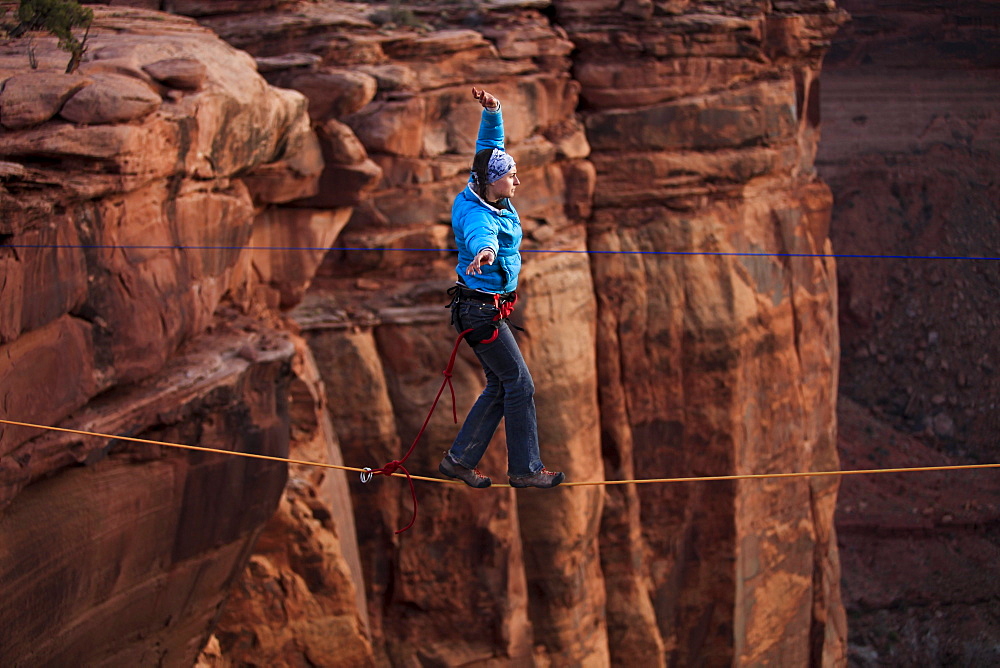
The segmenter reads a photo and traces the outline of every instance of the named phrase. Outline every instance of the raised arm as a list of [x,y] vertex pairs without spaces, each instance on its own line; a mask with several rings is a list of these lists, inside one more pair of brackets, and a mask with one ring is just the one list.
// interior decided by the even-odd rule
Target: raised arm
[[482,105],[483,109],[476,146],[476,151],[491,148],[505,150],[504,141],[504,129],[501,108],[499,100],[489,92],[472,87],[472,96]]

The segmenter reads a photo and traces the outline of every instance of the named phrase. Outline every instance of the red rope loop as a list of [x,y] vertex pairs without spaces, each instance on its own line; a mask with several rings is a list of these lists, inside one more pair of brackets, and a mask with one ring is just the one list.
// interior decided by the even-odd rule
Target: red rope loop
[[394,460],[384,465],[381,469],[372,471],[372,475],[379,474],[387,476],[393,475],[397,470],[401,471],[406,476],[409,486],[413,503],[413,511],[410,522],[404,527],[394,532],[397,534],[404,532],[412,527],[415,522],[417,514],[418,502],[414,484],[410,474],[405,467],[401,460]]
[[444,380],[433,402],[422,426],[404,456],[400,459],[388,462],[382,468],[371,471],[372,475],[379,474],[390,476],[400,470],[406,475],[409,485],[413,502],[413,515],[408,525],[396,531],[396,534],[402,533],[412,527],[416,519],[418,503],[414,484],[410,475],[403,464],[413,452],[417,443],[423,435],[446,385],[450,388],[451,392],[453,411],[453,420],[457,423],[457,409],[454,389],[451,380],[453,369],[459,348],[464,336],[472,330],[468,329],[459,334],[456,340],[447,365],[443,372]]

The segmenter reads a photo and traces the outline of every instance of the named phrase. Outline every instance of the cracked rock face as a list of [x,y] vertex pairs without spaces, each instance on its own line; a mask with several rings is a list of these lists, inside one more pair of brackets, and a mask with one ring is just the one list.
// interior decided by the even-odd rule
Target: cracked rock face
[[[258,211],[270,203],[313,194],[323,160],[301,94],[272,87],[257,74],[253,60],[188,19],[130,9],[96,7],[87,58],[76,74],[64,75],[65,55],[49,35],[31,35],[38,69],[29,68],[24,41],[6,40],[0,46],[0,397],[5,420],[282,457],[289,448],[289,367],[296,354],[292,338],[267,321],[248,317],[227,304],[241,302],[246,310],[263,295],[301,291],[310,274],[306,255],[291,273],[272,261],[258,274],[251,245]],[[0,624],[0,664],[190,665],[196,660],[231,583],[239,576],[260,530],[276,508],[287,478],[285,465],[82,435],[3,424],[0,430],[0,569],[5,605]],[[293,225],[298,240],[328,233],[309,223]],[[269,214],[268,238],[281,238],[282,216]],[[335,219],[344,215],[331,208],[320,215]]]
[[[431,29],[359,24],[358,7],[331,3],[297,7],[297,12],[205,17],[204,23],[267,63],[267,77],[305,88],[330,68],[352,68],[374,76],[379,86],[369,103],[336,119],[352,129],[384,176],[356,208],[336,245],[376,250],[331,253],[293,316],[306,333],[332,398],[330,410],[346,460],[377,465],[394,458],[418,427],[436,388],[438,363],[450,350],[438,303],[453,274],[447,215],[451,200],[466,178],[477,114],[467,90],[486,81],[503,102],[509,145],[525,184],[516,198],[526,237],[526,255],[518,316],[531,334],[521,340],[535,377],[546,461],[567,470],[571,479],[658,477],[836,467],[834,412],[838,355],[833,262],[811,256],[828,252],[829,190],[815,177],[819,61],[842,16],[830,2],[786,2],[777,7],[736,1],[724,3],[543,3],[514,3],[449,20],[418,11],[408,19]],[[650,665],[674,662],[842,661],[846,652],[833,517],[836,483],[583,489],[543,497],[492,492],[474,498],[453,489],[423,491],[418,533],[398,540],[392,533],[411,512],[389,480],[354,493],[376,653],[401,663],[418,656],[450,665],[488,659]],[[455,428],[440,414],[428,426],[427,446],[414,453],[411,469],[432,473]],[[476,360],[462,351],[455,373],[460,415],[471,403],[481,384]],[[501,434],[482,466],[495,477],[505,469]],[[317,108],[336,115],[326,93]],[[456,629],[440,640],[440,627]]]
[[[833,262],[815,255],[828,252],[829,190],[815,175],[817,77],[826,42],[842,18],[828,2],[501,2],[440,16],[430,9],[386,14],[387,7],[335,2],[227,4],[172,3],[203,22],[136,10],[100,10],[92,56],[75,81],[54,80],[46,107],[21,117],[49,119],[6,130],[1,265],[9,270],[0,344],[30,365],[0,361],[2,387],[29,387],[28,367],[46,371],[39,388],[61,387],[51,403],[10,391],[4,399],[40,422],[84,424],[270,452],[290,446],[301,458],[376,467],[397,457],[422,424],[454,339],[441,306],[455,271],[448,211],[468,172],[479,113],[468,89],[485,84],[503,101],[508,144],[525,182],[516,199],[525,230],[523,290],[516,317],[530,333],[521,339],[536,385],[545,463],[580,481],[836,468],[834,403],[838,357]],[[423,487],[415,530],[397,537],[412,508],[398,476],[360,487],[313,471],[296,471],[252,558],[248,547],[279,480],[270,468],[265,497],[244,513],[229,506],[204,521],[229,539],[225,576],[191,581],[211,607],[250,557],[201,661],[326,661],[337,654],[361,663],[610,665],[841,663],[846,650],[833,517],[835,481],[567,488],[546,493]],[[152,411],[133,423],[83,421],[99,393],[132,396],[123,386],[168,381],[175,367],[198,377],[200,367],[181,353],[205,345],[201,363],[237,374],[189,393],[176,411]],[[53,476],[106,445],[47,444],[25,429],[3,429],[0,472],[13,509]],[[456,430],[446,409],[437,412],[408,468],[431,475]],[[227,334],[220,302],[267,315],[284,308],[311,351],[269,318]],[[467,411],[483,382],[473,353],[462,348],[454,373],[459,413]],[[174,461],[122,446],[83,471]],[[193,509],[245,474],[191,481]],[[212,630],[206,616],[189,615],[189,643],[167,655],[188,658]],[[87,125],[58,116],[76,96],[97,85]],[[128,99],[129,120],[100,120],[101,90]],[[502,479],[506,459],[500,432],[482,467]],[[196,543],[178,553],[190,567],[221,553]],[[59,349],[73,350],[72,385],[59,385]],[[52,285],[46,299],[29,299],[31,285]],[[162,642],[129,647],[140,658]],[[292,444],[270,440],[284,426]],[[55,52],[39,59],[55,72]]]

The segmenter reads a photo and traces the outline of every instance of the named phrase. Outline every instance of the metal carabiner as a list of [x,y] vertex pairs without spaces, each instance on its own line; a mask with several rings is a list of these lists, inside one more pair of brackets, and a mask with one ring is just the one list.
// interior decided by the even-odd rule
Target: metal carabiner
[[373,475],[373,470],[369,467],[365,467],[363,472],[360,475],[360,479],[363,484],[368,482],[372,479]]

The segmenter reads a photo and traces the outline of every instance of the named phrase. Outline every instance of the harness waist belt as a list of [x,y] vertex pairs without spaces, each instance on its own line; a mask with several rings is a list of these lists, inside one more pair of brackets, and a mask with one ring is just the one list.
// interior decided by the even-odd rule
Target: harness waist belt
[[[495,304],[495,299],[494,294],[471,289],[461,285],[456,285],[459,298],[469,299],[481,302],[487,304]],[[499,302],[508,302],[514,300],[514,293],[498,293]]]

